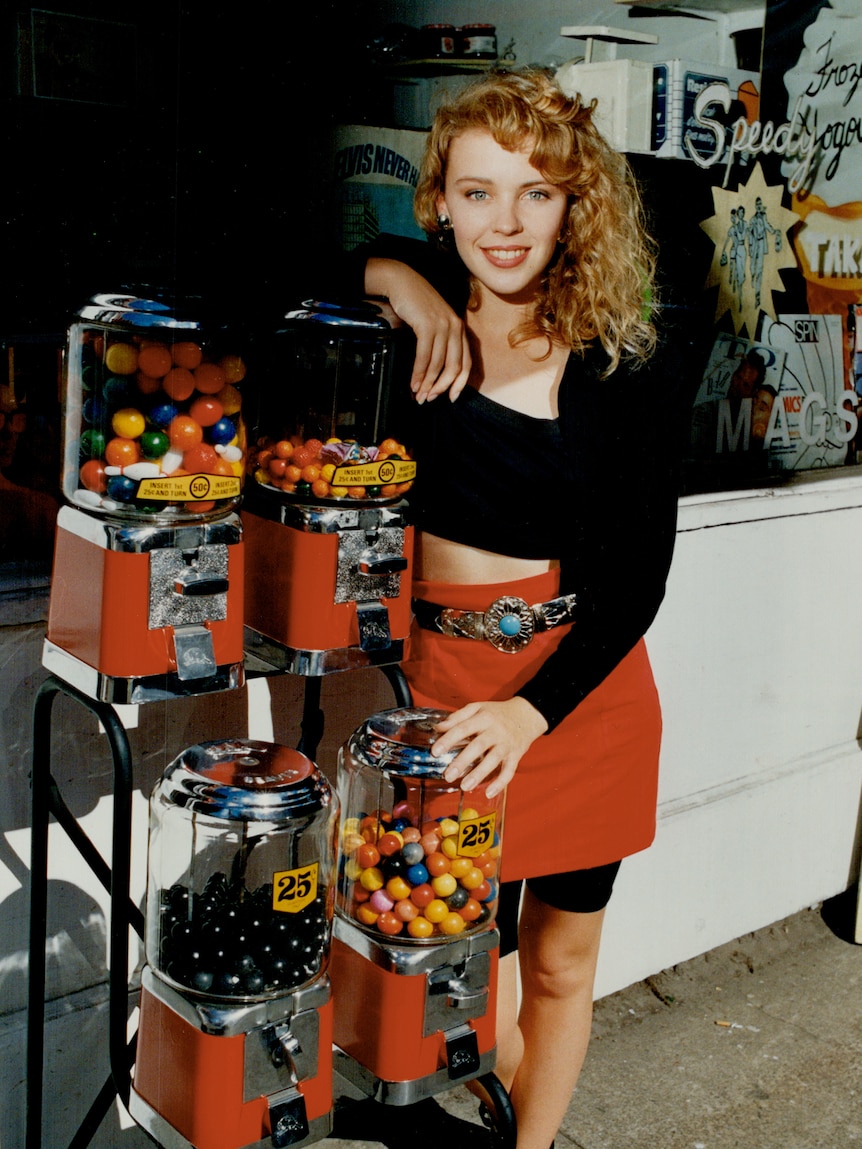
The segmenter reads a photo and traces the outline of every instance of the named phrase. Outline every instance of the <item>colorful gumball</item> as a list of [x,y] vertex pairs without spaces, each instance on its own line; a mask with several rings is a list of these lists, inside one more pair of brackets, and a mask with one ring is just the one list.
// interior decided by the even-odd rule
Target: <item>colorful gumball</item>
[[211,444],[200,443],[193,446],[184,452],[182,467],[189,473],[215,474],[222,463]]
[[410,936],[416,939],[426,939],[433,935],[435,927],[426,917],[418,916],[407,923],[407,930]]
[[80,439],[80,452],[83,457],[98,458],[104,455],[106,444],[106,437],[100,430],[92,429],[87,429],[82,432]]
[[172,361],[178,367],[190,371],[199,367],[203,357],[202,349],[198,344],[191,341],[182,341],[174,344],[171,349]]
[[229,384],[226,384],[217,394],[227,416],[231,416],[237,414],[241,409],[242,401],[240,393],[237,389]]
[[104,422],[106,418],[108,408],[103,399],[92,396],[83,403],[82,416],[85,423],[91,426],[101,426]]
[[118,375],[127,375],[134,374],[138,368],[138,351],[134,345],[127,343],[117,342],[108,347],[105,356],[105,367],[112,373]]
[[213,427],[223,416],[223,408],[221,404],[216,398],[209,396],[201,396],[193,401],[189,408],[189,416],[203,427]]
[[380,914],[376,924],[380,932],[388,936],[394,936],[402,932],[405,923],[396,915],[389,910]]
[[163,402],[155,405],[149,410],[149,421],[159,428],[167,428],[173,419],[180,413],[178,406],[172,403]]
[[157,379],[163,378],[169,371],[172,365],[172,359],[170,351],[166,345],[161,343],[154,343],[142,348],[138,356],[138,369],[147,376]]
[[122,475],[116,475],[110,477],[107,482],[107,493],[110,498],[118,502],[126,503],[132,501],[135,497],[137,490],[137,483],[130,479]]
[[120,407],[125,406],[134,389],[128,377],[110,375],[106,378],[101,389],[103,397],[108,407]]
[[141,456],[139,444],[136,440],[123,437],[117,437],[110,440],[105,446],[105,461],[112,466],[123,467],[131,465],[139,461]]
[[151,430],[143,433],[140,438],[140,445],[143,456],[147,459],[161,459],[168,451],[170,444],[169,436],[162,431],[155,431]]
[[235,384],[240,382],[245,378],[246,372],[246,366],[242,359],[236,355],[225,355],[219,361],[219,365],[224,372],[226,380],[228,384]]
[[171,446],[180,451],[185,452],[203,441],[203,431],[200,424],[188,415],[180,414],[173,419],[168,426],[167,431]]
[[209,434],[213,443],[224,445],[231,443],[235,438],[237,433],[235,424],[232,420],[223,416],[210,426]]
[[208,362],[204,362],[194,369],[195,387],[200,394],[216,395],[226,387],[226,376],[224,370],[219,365]]
[[104,463],[99,459],[90,459],[81,466],[79,474],[81,485],[88,490],[104,494],[107,488],[107,480]]
[[121,408],[114,413],[111,423],[115,434],[121,437],[133,439],[140,437],[146,426],[146,421],[142,413],[134,408]]
[[163,388],[169,397],[179,402],[187,400],[192,394],[194,390],[194,378],[191,372],[187,368],[180,366],[175,366],[167,373],[162,381]]

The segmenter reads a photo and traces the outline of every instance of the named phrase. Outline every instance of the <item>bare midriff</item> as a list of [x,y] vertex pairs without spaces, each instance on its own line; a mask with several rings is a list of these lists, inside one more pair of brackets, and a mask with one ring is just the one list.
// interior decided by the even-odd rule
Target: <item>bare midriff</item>
[[557,559],[526,559],[501,555],[442,538],[424,531],[417,537],[414,564],[415,576],[421,579],[459,584],[479,584],[502,583],[541,574],[559,566]]

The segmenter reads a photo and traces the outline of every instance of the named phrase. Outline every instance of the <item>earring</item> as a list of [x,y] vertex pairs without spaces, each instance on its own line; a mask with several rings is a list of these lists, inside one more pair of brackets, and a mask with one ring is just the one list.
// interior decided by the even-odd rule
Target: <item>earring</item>
[[451,229],[451,223],[450,218],[446,215],[440,214],[437,218],[438,227],[444,232]]

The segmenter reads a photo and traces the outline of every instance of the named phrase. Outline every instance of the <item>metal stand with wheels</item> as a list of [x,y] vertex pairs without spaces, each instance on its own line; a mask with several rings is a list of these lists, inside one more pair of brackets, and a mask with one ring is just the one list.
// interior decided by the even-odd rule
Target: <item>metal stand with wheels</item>
[[[45,993],[46,983],[45,946],[47,934],[49,826],[52,818],[60,825],[91,871],[110,896],[110,921],[108,935],[109,1002],[109,1073],[67,1148],[83,1149],[90,1144],[116,1098],[128,1109],[136,1035],[127,1041],[129,939],[131,929],[143,941],[145,929],[144,914],[130,899],[132,789],[134,785],[131,752],[126,730],[113,706],[93,699],[53,675],[39,687],[33,712],[31,879],[30,896],[28,1012],[27,1025],[26,1149],[44,1149],[43,1128]],[[54,701],[62,693],[98,717],[108,739],[114,771],[111,859],[108,864],[65,803],[51,769],[52,718]],[[515,1117],[506,1091],[493,1072],[476,1079],[476,1090],[495,1149],[515,1149]],[[323,733],[324,717],[320,704],[321,679],[306,679],[299,750],[314,759]],[[390,683],[398,706],[410,706],[412,698],[400,665],[379,667]]]

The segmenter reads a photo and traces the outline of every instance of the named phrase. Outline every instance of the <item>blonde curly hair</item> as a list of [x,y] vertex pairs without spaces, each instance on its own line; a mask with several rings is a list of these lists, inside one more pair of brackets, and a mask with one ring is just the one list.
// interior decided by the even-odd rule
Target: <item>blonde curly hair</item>
[[655,245],[645,230],[642,201],[627,161],[607,144],[594,125],[595,100],[588,104],[578,96],[568,98],[547,72],[535,68],[508,72],[490,72],[438,110],[427,142],[414,202],[415,217],[423,231],[442,240],[446,233],[438,220],[437,203],[444,189],[448,152],[453,139],[471,129],[487,130],[500,146],[513,151],[530,146],[530,162],[550,182],[565,190],[569,200],[556,256],[547,268],[531,314],[512,336],[515,344],[540,336],[582,353],[597,340],[608,354],[610,374],[623,356],[646,360],[655,348],[656,334],[651,318],[655,308]]

